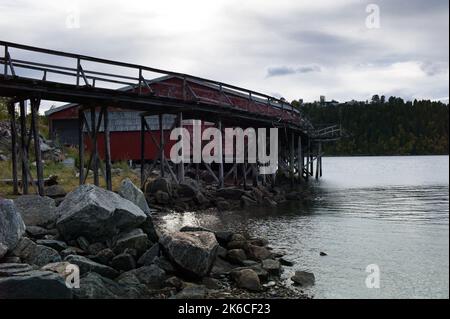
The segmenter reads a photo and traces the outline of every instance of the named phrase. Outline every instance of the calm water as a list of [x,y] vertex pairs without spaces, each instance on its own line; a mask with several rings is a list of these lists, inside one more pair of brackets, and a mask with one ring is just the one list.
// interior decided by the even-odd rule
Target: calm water
[[[324,158],[324,177],[318,182],[313,183],[315,198],[314,204],[307,208],[292,204],[272,210],[241,211],[216,214],[203,214],[193,213],[168,215],[163,218],[167,225],[174,229],[187,224],[195,224],[217,229],[226,228],[268,238],[273,247],[287,252],[287,257],[295,261],[295,267],[285,267],[284,278],[288,278],[295,270],[310,270],[316,275],[316,285],[305,291],[319,298],[449,298],[449,156],[422,156],[417,157],[366,157]],[[367,275],[366,268],[368,264],[377,264],[380,270],[380,289],[368,289],[365,284]],[[321,251],[327,252],[328,256],[318,256]]]

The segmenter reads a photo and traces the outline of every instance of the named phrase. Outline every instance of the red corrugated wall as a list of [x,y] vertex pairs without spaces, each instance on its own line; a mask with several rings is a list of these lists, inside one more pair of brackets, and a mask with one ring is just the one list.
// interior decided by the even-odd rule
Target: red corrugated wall
[[[129,132],[110,132],[111,158],[112,161],[130,160],[140,160],[141,156],[140,152],[141,148],[141,133],[138,131],[133,131]],[[146,139],[145,148],[145,159],[154,159],[158,154],[158,149],[154,144],[149,132],[146,132],[145,141]],[[169,138],[170,133],[167,130],[164,134],[164,138],[166,142],[164,153],[167,158],[170,156],[170,149],[176,141],[170,141]],[[104,144],[104,135],[101,131],[98,135],[98,149],[100,158],[104,160],[104,153],[105,149]],[[89,153],[93,149],[91,139],[85,135],[85,141],[86,149]],[[156,142],[159,143],[160,135],[159,131],[153,131],[152,134]]]

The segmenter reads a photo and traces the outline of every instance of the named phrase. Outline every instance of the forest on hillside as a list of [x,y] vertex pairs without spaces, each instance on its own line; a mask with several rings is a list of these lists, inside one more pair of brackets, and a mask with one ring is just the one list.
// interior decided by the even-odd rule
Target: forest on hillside
[[329,103],[322,105],[318,103],[311,103],[301,104],[297,101],[292,102],[316,125],[340,124],[345,132],[345,137],[336,142],[325,144],[324,149],[326,155],[436,155],[449,154],[449,113],[448,104],[426,100],[405,101],[397,97],[391,97],[386,100],[384,96],[375,95],[370,102],[359,102],[335,104]]

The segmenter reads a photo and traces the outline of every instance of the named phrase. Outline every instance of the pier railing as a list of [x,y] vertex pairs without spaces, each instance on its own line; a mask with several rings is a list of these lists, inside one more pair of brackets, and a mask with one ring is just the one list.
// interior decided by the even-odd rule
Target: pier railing
[[[289,113],[299,115],[299,111],[289,103],[284,100],[269,95],[222,82],[181,73],[136,64],[117,61],[37,47],[3,41],[0,41],[0,48],[4,53],[0,59],[0,63],[3,67],[2,73],[4,77],[19,77],[47,81],[50,74],[68,78],[68,82],[56,81],[62,83],[75,85],[77,87],[96,87],[105,88],[105,84],[114,85],[124,85],[137,88],[137,94],[144,94],[143,89],[151,94],[152,90],[150,86],[151,80],[145,77],[144,73],[149,72],[163,76],[170,76],[177,77],[183,80],[183,99],[188,100],[188,81],[195,81],[215,86],[221,92],[226,91],[246,97],[251,101],[259,103],[264,103],[273,108],[280,109]],[[44,54],[52,57],[54,61],[65,60],[65,63],[47,63],[45,59],[39,58],[32,54]],[[11,49],[22,51],[27,58],[19,59],[12,54]],[[33,75],[19,76],[18,69],[36,73]],[[104,72],[104,69],[122,68],[123,72]]]

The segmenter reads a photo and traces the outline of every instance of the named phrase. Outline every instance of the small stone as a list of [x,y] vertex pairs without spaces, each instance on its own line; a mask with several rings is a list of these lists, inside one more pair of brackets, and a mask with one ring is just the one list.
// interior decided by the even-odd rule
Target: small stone
[[1,243],[0,244],[0,260],[5,256],[8,250],[8,247],[5,247],[7,246]]
[[92,255],[96,255],[101,251],[106,248],[105,244],[98,242],[96,243],[90,244],[88,248],[88,252]]
[[158,243],[156,243],[149,249],[139,258],[138,263],[140,265],[148,265],[152,264],[155,258],[159,256],[160,252],[160,248]]
[[259,278],[255,271],[251,269],[241,269],[243,270],[233,271],[231,275],[233,279],[236,283],[238,287],[246,289],[250,291],[259,291],[261,290],[261,286]]
[[122,284],[127,283],[127,284],[134,283],[140,283],[152,287],[157,288],[161,288],[167,278],[165,271],[160,268],[157,265],[153,264],[149,266],[145,266],[122,273],[116,280],[117,282]]
[[71,268],[67,268],[71,265],[69,262],[62,261],[64,262],[60,262],[52,263],[48,264],[42,267],[41,270],[46,271],[51,271],[58,274],[65,279],[72,273],[72,270],[69,269]]
[[266,259],[262,261],[262,268],[266,270],[269,274],[279,276],[281,272],[281,265],[279,261],[271,259]]
[[68,247],[60,252],[61,257],[64,258],[68,256],[69,255],[83,255],[86,253],[83,250],[77,247]]
[[248,259],[247,258],[245,251],[242,249],[233,249],[229,250],[226,256],[226,259],[233,263],[240,265],[242,265],[244,260]]
[[170,199],[170,195],[168,193],[161,191],[157,191],[155,194],[155,199],[158,204],[162,204],[163,205],[168,204]]
[[217,250],[217,256],[224,258],[226,258],[227,253],[228,253],[227,249],[223,248],[225,247],[219,246]]
[[192,284],[182,289],[175,297],[177,299],[204,299],[206,295],[206,288],[202,285],[196,285]]
[[88,240],[85,237],[81,236],[77,238],[77,243],[80,248],[85,251],[89,251],[89,248],[90,244]]
[[45,188],[45,195],[53,199],[58,198],[64,197],[66,194],[65,190],[64,189],[61,185],[54,185],[46,187]]
[[0,263],[21,263],[21,259],[19,257],[13,256],[8,256],[1,259]]
[[123,252],[127,248],[136,249],[137,253],[140,254],[144,253],[150,246],[150,241],[147,236],[142,229],[138,228],[130,231],[119,234],[115,242],[113,250],[115,253],[119,253]]
[[269,288],[272,287],[276,286],[276,285],[275,281],[269,281],[268,283],[264,284],[263,283],[263,287]]
[[115,256],[114,252],[109,248],[105,248],[96,254],[94,260],[102,264],[108,265]]
[[315,278],[314,274],[309,272],[303,271],[296,271],[294,275],[291,278],[292,281],[297,284],[304,287],[306,286],[310,286],[315,284]]
[[123,253],[114,257],[111,262],[111,266],[115,269],[117,270],[128,271],[132,269],[136,268],[136,263],[132,255],[124,253]]
[[95,272],[105,277],[109,278],[113,278],[117,277],[119,273],[114,269],[108,266],[100,264],[85,257],[77,255],[70,255],[65,258],[65,261],[67,261],[78,266],[81,274],[91,272]]
[[118,192],[119,195],[137,205],[145,214],[149,216],[151,213],[150,209],[145,198],[145,196],[141,190],[133,184],[131,180],[128,177],[121,182]]
[[[216,238],[220,245],[225,247],[231,240],[233,235],[233,232],[229,231],[217,231],[213,234],[215,234]],[[245,238],[244,239],[245,241]]]
[[320,252],[320,256],[327,256],[327,253],[323,252]]
[[174,266],[172,264],[166,257],[162,256],[158,257],[156,257],[153,261],[153,263],[162,269],[167,273],[173,273],[176,271]]
[[67,244],[65,242],[57,240],[45,239],[41,239],[36,241],[36,242],[38,245],[42,245],[53,248],[54,249],[59,252],[67,248]]
[[294,262],[283,257],[282,257],[278,259],[280,260],[279,261],[282,265],[287,266],[293,266],[295,263]]
[[221,288],[222,286],[220,281],[214,278],[208,277],[204,277],[202,280],[202,285],[203,285],[208,289],[217,290]]
[[230,210],[231,206],[229,202],[225,201],[218,201],[216,204],[217,207],[219,211],[226,211]]
[[27,226],[26,229],[27,234],[28,234],[33,238],[39,239],[43,238],[47,235],[54,235],[54,236],[58,235],[58,231],[55,229],[51,229],[51,230],[38,226]]
[[264,247],[262,247],[254,245],[249,245],[248,248],[247,252],[249,257],[252,259],[259,261],[269,258],[273,255],[272,254],[269,250]]
[[182,289],[184,285],[184,282],[179,278],[175,276],[171,276],[173,277],[168,278],[165,282],[166,285],[172,287],[173,287],[178,291]]

